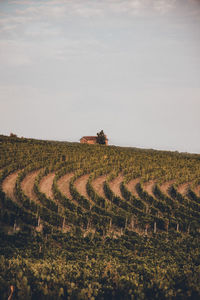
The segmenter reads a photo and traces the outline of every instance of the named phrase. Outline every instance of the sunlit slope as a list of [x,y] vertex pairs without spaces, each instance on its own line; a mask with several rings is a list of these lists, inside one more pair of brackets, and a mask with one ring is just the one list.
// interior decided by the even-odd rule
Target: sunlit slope
[[0,151],[0,159],[1,225],[11,232],[18,230],[38,231],[47,233],[60,231],[64,232],[69,231],[73,233],[79,229],[84,235],[90,232],[99,234],[104,237],[126,235],[130,230],[143,235],[149,235],[153,233],[175,231],[189,234],[192,231],[199,231],[200,225],[200,197],[199,193],[200,177],[200,155],[172,152],[126,148],[111,146],[89,145],[75,143],[55,142],[13,138],[1,136]]
[[200,293],[200,242],[200,155],[182,154],[175,152],[170,152],[118,147],[47,141],[0,136],[0,300],[9,299],[80,300],[169,299],[200,299]]

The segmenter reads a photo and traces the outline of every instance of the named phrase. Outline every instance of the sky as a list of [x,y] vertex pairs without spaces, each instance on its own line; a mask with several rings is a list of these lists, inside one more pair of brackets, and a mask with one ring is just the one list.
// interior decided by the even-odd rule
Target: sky
[[20,136],[44,139],[78,142],[83,135],[94,135],[102,129],[108,135],[109,143],[115,145],[168,150],[186,152],[200,153],[200,0],[34,0],[0,0],[0,134],[8,135],[12,132]]

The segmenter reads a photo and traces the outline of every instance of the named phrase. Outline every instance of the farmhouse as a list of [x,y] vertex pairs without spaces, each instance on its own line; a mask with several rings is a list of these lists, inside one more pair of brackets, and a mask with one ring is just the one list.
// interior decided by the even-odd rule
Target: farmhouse
[[97,137],[95,136],[85,136],[80,139],[80,143],[95,144],[97,144]]
[[[97,140],[97,136],[85,136],[80,139],[80,143],[93,144],[98,144]],[[108,140],[106,136],[104,137],[106,137],[105,142],[106,145],[108,145]]]

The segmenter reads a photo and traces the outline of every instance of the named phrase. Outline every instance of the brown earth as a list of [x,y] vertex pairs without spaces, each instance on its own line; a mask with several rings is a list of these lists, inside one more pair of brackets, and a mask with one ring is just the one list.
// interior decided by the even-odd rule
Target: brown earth
[[160,185],[160,190],[165,194],[169,195],[168,192],[169,187],[176,181],[173,180],[169,180],[171,181],[168,181]]
[[54,198],[52,190],[52,186],[55,175],[54,171],[53,173],[51,173],[41,179],[39,186],[40,186],[40,191],[45,194],[48,198],[52,199]]
[[150,180],[150,181],[144,183],[143,186],[144,190],[150,195],[154,197],[155,197],[153,193],[153,188],[156,182],[154,180]]
[[120,184],[124,179],[123,175],[120,174],[120,175],[110,182],[109,183],[110,188],[116,196],[117,196],[123,199],[123,197],[120,190]]
[[92,185],[95,190],[99,196],[103,197],[104,199],[105,197],[105,196],[103,188],[104,181],[105,181],[107,176],[105,175],[103,175],[99,177],[94,180],[93,179]]
[[138,195],[135,187],[138,182],[140,182],[140,180],[141,179],[137,178],[132,180],[126,185],[128,190],[136,197],[138,197]]
[[86,186],[88,179],[90,175],[89,174],[85,174],[87,175],[84,175],[77,179],[74,184],[75,187],[79,193],[89,200],[90,200],[88,195],[87,193]]
[[33,189],[35,180],[40,171],[41,170],[37,170],[35,171],[34,171],[28,174],[24,179],[21,184],[21,187],[23,191],[29,198],[30,199],[37,202],[38,200],[36,195],[35,194]]
[[20,171],[17,171],[13,173],[6,177],[2,184],[2,189],[4,193],[5,191],[6,196],[7,196],[12,199],[12,200],[17,202],[17,200],[14,194],[14,190],[17,177]]
[[186,183],[184,183],[178,186],[177,191],[184,196],[186,195],[188,187],[189,187],[190,183],[188,182]]
[[199,185],[195,187],[194,190],[194,191],[199,198],[200,196],[200,185]]
[[69,185],[70,179],[75,175],[72,173],[68,173],[66,174],[57,181],[57,183],[58,187],[62,194],[64,194],[68,199],[72,199],[72,197],[70,193]]

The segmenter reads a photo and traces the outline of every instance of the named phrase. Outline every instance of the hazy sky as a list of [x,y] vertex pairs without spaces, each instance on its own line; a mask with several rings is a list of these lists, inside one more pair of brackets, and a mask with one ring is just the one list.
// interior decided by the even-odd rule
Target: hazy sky
[[200,0],[64,0],[0,0],[0,133],[7,134],[13,132],[20,136],[47,139],[78,141],[84,135],[94,135],[102,129],[108,136],[110,143],[117,145],[183,151],[200,153]]

